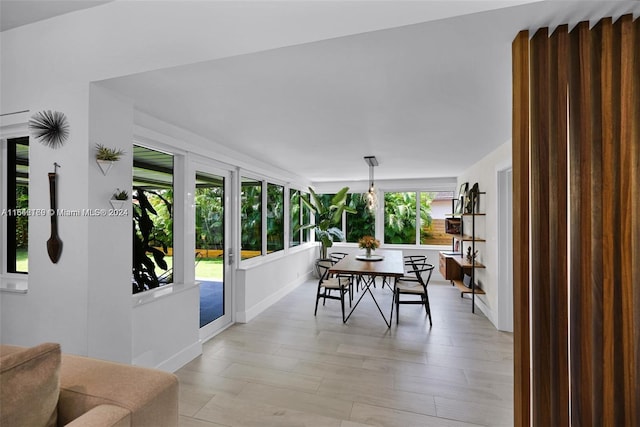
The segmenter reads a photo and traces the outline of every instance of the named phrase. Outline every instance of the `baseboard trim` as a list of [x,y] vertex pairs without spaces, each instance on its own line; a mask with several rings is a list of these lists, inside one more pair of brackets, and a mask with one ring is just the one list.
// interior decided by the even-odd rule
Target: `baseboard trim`
[[498,329],[497,327],[497,323],[493,312],[489,307],[482,299],[477,296],[476,296],[475,300],[475,304],[476,308],[480,309],[482,312],[493,325]]
[[154,368],[169,372],[175,372],[202,354],[202,341],[200,340],[183,349],[158,365]]

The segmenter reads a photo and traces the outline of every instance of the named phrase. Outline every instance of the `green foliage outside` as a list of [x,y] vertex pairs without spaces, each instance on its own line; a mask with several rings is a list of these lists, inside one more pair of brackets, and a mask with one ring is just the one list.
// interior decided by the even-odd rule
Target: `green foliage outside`
[[195,221],[196,233],[196,247],[204,249],[223,249],[224,237],[224,207],[223,202],[224,190],[222,186],[211,186],[213,187],[197,188],[195,193],[196,215]]
[[[384,202],[385,220],[384,243],[399,244],[416,244],[416,192],[398,192],[396,193],[385,193]],[[421,241],[428,236],[429,232],[428,230],[432,223],[431,212],[431,202],[433,195],[427,197],[423,197],[420,204],[421,234]]]
[[261,251],[262,245],[262,215],[261,211],[262,203],[262,189],[260,181],[246,181],[242,183],[240,212],[241,220],[241,250]]
[[299,230],[300,224],[300,212],[301,210],[300,191],[291,189],[290,192],[290,246],[298,246],[301,242]]
[[267,250],[269,253],[285,249],[284,248],[284,187],[279,185],[271,184],[267,184],[267,204],[266,208],[267,212]]
[[[173,220],[172,216],[173,194],[172,190],[159,189],[155,191],[144,189],[140,187],[134,187],[133,200],[133,276],[132,285],[134,294],[158,287],[162,283],[172,283],[173,275],[164,259],[173,245]],[[156,274],[158,267],[167,273],[161,277]]]
[[347,242],[357,242],[363,236],[367,235],[374,236],[375,232],[375,214],[368,209],[366,205],[366,199],[364,194],[349,194],[347,198],[347,203],[356,213],[347,216],[346,221],[346,230],[347,228],[346,239]]
[[[16,235],[16,248],[20,249],[28,247],[28,216],[24,215],[15,217]],[[28,209],[29,205],[28,187],[23,185],[18,185],[16,188],[16,208],[19,210],[24,209]],[[17,271],[23,271],[22,269]]]
[[152,241],[158,244],[154,246],[162,246],[167,253],[167,248],[173,248],[173,216],[170,210],[173,205],[173,189],[161,189],[154,192],[148,192],[147,197],[157,214],[153,219]]

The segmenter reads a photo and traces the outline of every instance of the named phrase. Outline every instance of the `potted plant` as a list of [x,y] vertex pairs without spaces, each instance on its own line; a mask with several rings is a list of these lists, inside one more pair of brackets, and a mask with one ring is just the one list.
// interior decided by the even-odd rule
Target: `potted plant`
[[104,175],[107,175],[113,164],[113,162],[118,161],[125,152],[121,149],[110,148],[105,146],[101,144],[96,144],[96,161],[100,167]]
[[113,194],[112,198],[110,201],[111,204],[114,209],[122,209],[126,200],[128,200],[129,196],[127,191],[118,189]]
[[344,186],[339,192],[334,195],[328,203],[317,195],[310,187],[309,190],[313,200],[313,205],[304,198],[301,199],[306,206],[315,214],[315,224],[309,224],[303,225],[298,229],[313,229],[317,240],[321,242],[320,251],[320,259],[327,259],[327,249],[332,246],[334,241],[344,241],[344,234],[341,229],[337,227],[341,224],[342,216],[342,212],[352,213],[356,213],[356,210],[346,205],[346,199],[349,188]]

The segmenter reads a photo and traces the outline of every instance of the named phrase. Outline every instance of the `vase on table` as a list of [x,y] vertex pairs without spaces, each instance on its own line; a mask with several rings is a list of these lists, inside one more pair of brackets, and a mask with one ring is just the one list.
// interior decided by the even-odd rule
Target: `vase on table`
[[365,248],[366,257],[369,258],[371,257],[372,252],[372,248]]

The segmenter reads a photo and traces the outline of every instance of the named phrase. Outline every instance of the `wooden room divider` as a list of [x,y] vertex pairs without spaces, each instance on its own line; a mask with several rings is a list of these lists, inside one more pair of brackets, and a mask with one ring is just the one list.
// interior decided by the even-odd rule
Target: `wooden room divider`
[[585,425],[640,426],[640,20],[626,14],[615,21],[605,17],[591,29],[588,22],[582,22],[570,30],[568,25],[558,26],[549,36],[547,27],[540,29],[530,38],[527,30],[518,34],[512,45],[513,56],[514,302],[514,414],[516,426],[580,426]]

